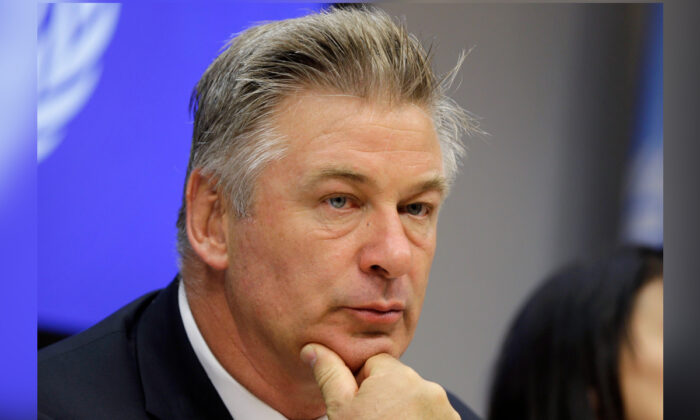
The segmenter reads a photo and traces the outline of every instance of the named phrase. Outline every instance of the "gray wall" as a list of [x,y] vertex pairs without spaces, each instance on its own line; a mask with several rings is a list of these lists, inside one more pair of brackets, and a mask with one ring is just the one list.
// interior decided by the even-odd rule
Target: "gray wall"
[[481,127],[491,134],[484,138],[467,138],[469,154],[439,222],[438,248],[422,317],[412,345],[402,359],[426,378],[437,381],[460,396],[483,416],[491,369],[505,330],[518,307],[535,285],[547,274],[572,259],[592,257],[615,246],[627,150],[632,128],[639,57],[640,24],[644,16],[644,5],[567,5],[381,4],[390,14],[405,17],[409,29],[423,40],[436,43],[435,67],[444,72],[453,65],[460,50],[476,46],[461,70],[461,84],[453,96],[463,106],[481,117]]

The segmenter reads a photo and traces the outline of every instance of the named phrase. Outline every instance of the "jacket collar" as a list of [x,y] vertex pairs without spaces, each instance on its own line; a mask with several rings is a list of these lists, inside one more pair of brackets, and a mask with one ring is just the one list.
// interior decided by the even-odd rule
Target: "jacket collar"
[[178,287],[180,275],[167,288],[161,291],[144,312],[136,331],[135,349],[144,393],[146,411],[158,418],[167,419],[232,419],[229,413],[199,362],[190,344],[183,326],[178,305]]

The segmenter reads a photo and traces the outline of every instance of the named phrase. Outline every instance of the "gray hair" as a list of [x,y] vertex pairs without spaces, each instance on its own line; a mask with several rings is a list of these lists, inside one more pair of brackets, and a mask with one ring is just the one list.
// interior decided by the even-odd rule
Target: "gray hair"
[[[272,117],[282,100],[299,91],[314,89],[350,95],[370,100],[382,100],[394,104],[410,103],[424,107],[432,117],[440,143],[445,174],[449,184],[456,177],[459,161],[465,152],[460,135],[479,131],[475,119],[446,94],[465,56],[461,54],[455,68],[439,80],[431,69],[431,54],[424,49],[418,39],[384,12],[374,8],[363,6],[355,8],[336,8],[298,18],[262,24],[246,30],[229,41],[224,50],[209,67],[195,87],[190,104],[194,117],[193,137],[187,176],[197,167],[203,175],[210,176],[239,218],[248,216],[256,178],[268,162],[283,157],[285,149],[284,139],[276,133]],[[178,218],[178,251],[182,260],[190,255],[191,250],[186,231],[186,200],[184,195]]]

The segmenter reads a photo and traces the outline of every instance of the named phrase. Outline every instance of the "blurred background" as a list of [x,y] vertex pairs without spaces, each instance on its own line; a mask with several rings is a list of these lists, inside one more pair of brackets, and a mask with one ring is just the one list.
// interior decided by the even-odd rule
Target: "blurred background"
[[36,242],[37,236],[36,219],[37,201],[35,93],[34,86],[36,78],[35,53],[32,40],[36,38],[36,24],[34,10],[22,4],[0,0],[0,260],[2,301],[0,308],[0,419],[13,419],[36,418],[36,361],[37,336],[36,331],[36,285],[37,271]]
[[468,156],[440,218],[437,251],[423,314],[413,343],[403,359],[426,377],[434,379],[456,392],[484,416],[484,400],[494,359],[514,313],[543,277],[572,260],[595,258],[623,242],[641,242],[660,247],[663,237],[661,4],[393,5],[382,6],[392,14],[405,15],[409,28],[437,45],[435,67],[444,72],[454,64],[458,50],[474,47],[464,64],[455,98],[466,108],[481,117],[481,126],[490,136],[467,139]]
[[[402,359],[426,378],[441,383],[483,415],[491,368],[503,334],[520,303],[544,276],[571,260],[604,254],[620,242],[642,242],[659,247],[663,242],[662,53],[662,5],[656,4],[386,4],[379,7],[405,20],[410,31],[435,48],[435,69],[444,73],[453,66],[460,51],[473,48],[456,81],[452,97],[478,117],[488,136],[467,138],[468,158],[440,217],[438,247],[422,317],[413,343]],[[181,197],[189,149],[191,122],[187,107],[192,87],[229,37],[257,21],[299,16],[324,4],[209,4],[205,6],[177,2],[169,4],[43,4],[37,10],[37,254],[37,315],[39,347],[86,328],[141,294],[164,286],[176,275],[175,220]]]

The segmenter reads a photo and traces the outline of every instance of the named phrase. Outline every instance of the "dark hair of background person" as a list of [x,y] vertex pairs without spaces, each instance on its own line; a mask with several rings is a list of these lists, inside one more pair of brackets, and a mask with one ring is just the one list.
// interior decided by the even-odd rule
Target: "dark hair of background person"
[[636,295],[647,282],[663,275],[663,252],[641,247],[626,247],[609,257],[589,265],[576,265],[566,268],[547,279],[538,287],[520,310],[506,336],[495,366],[488,404],[488,420],[514,419],[623,420],[624,410],[620,387],[618,362],[621,347],[628,340],[627,329]]

